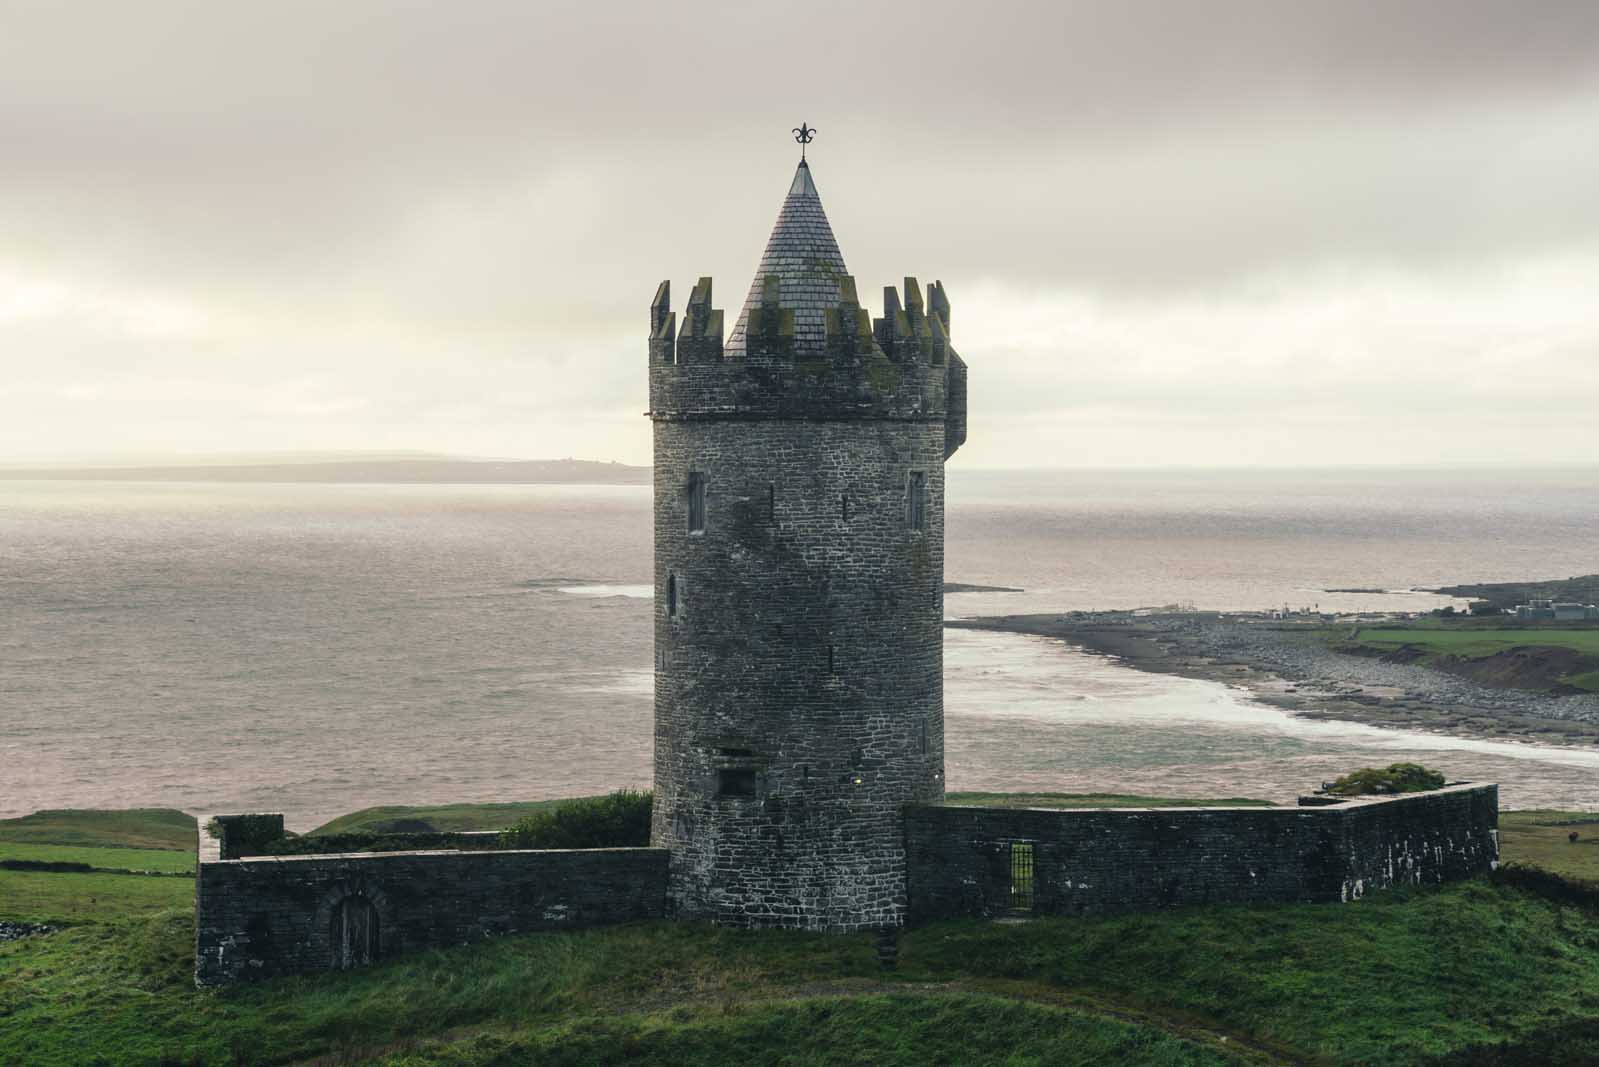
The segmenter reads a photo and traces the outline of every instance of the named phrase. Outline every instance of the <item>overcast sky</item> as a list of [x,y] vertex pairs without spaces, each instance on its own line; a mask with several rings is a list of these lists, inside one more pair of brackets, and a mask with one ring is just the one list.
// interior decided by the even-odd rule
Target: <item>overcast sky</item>
[[664,277],[682,302],[696,276],[713,275],[718,305],[734,318],[797,160],[788,128],[810,122],[814,179],[863,297],[908,274],[946,282],[955,343],[971,367],[971,440],[955,462],[967,467],[1599,461],[1599,4],[1593,0],[1238,2],[841,3],[227,2],[0,0],[0,460],[27,461],[134,454],[397,448],[498,456],[649,460],[645,373],[648,300]]

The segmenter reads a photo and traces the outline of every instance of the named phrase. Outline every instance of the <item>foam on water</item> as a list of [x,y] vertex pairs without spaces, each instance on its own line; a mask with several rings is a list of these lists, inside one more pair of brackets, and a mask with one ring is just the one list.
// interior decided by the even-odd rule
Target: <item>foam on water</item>
[[1412,759],[1442,768],[1454,779],[1499,780],[1506,807],[1599,807],[1599,750],[1467,738],[1300,717],[1253,699],[1247,691],[1210,681],[1139,672],[1053,639],[970,630],[949,630],[945,642],[949,788],[989,789],[995,781],[1016,780],[1018,762],[1025,762],[1026,787],[1066,792],[1103,791],[1196,796],[1248,795],[1284,801],[1358,765]]
[[653,599],[654,590],[652,585],[590,584],[560,587],[559,592],[574,596],[593,598],[601,598],[618,597],[647,600]]

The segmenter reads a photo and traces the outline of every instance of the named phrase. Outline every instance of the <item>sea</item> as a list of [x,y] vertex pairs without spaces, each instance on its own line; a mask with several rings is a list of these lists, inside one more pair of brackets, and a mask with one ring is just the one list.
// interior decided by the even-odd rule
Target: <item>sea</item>
[[[194,812],[279,811],[300,831],[366,805],[541,800],[651,782],[651,503],[649,486],[515,485],[349,485],[0,481],[0,818],[56,807],[175,807]],[[952,581],[1023,589],[948,595],[949,616],[1183,605],[1207,609],[1425,609],[1452,602],[1422,589],[1461,582],[1560,578],[1599,570],[1599,470],[971,471],[949,470],[946,575]],[[946,633],[947,782],[952,790],[1101,791],[1286,800],[1351,767],[1415,758],[1460,779],[1499,781],[1503,806],[1599,809],[1599,749],[1478,740],[1298,718],[1220,683],[1143,673],[1055,640],[954,629]]]

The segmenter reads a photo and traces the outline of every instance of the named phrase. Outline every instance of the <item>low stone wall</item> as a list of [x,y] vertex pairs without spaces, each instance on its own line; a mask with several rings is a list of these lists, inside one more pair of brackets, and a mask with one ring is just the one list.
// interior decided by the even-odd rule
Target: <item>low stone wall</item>
[[339,969],[419,949],[459,944],[492,936],[662,917],[666,903],[667,851],[649,848],[541,851],[423,851],[222,859],[221,843],[204,831],[209,819],[201,819],[196,887],[196,982],[205,987],[286,974]]
[[1046,809],[916,806],[905,811],[912,922],[957,915],[996,915],[1021,910],[1049,914],[1125,911],[1222,902],[1341,901],[1392,885],[1439,883],[1487,871],[1497,862],[1497,786],[1462,784],[1427,793],[1355,799],[1332,805],[1290,808]]

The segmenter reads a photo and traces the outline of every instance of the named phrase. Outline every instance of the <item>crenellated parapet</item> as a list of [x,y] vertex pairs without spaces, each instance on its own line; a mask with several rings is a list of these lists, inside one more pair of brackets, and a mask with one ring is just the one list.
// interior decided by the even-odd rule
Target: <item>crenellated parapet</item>
[[959,378],[961,388],[952,392],[964,399],[964,367],[949,340],[949,302],[940,281],[923,290],[914,277],[907,277],[901,290],[885,287],[882,317],[874,319],[860,304],[853,276],[836,276],[836,298],[819,308],[805,302],[800,310],[819,313],[823,327],[821,344],[812,344],[796,331],[796,302],[779,273],[761,275],[742,322],[741,350],[729,350],[723,341],[723,312],[712,306],[712,279],[702,277],[693,289],[681,328],[673,335],[677,317],[670,307],[670,282],[662,282],[650,307],[650,416],[658,420],[770,417],[834,419],[847,418],[964,422],[964,408],[951,410],[952,380]]

